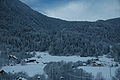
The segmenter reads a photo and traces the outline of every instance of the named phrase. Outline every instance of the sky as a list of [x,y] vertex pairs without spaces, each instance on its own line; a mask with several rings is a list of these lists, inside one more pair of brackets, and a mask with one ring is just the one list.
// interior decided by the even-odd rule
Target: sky
[[120,17],[120,0],[20,0],[29,6],[33,9],[50,17],[59,18],[64,20],[73,21],[89,21],[104,20],[112,18],[115,18]]

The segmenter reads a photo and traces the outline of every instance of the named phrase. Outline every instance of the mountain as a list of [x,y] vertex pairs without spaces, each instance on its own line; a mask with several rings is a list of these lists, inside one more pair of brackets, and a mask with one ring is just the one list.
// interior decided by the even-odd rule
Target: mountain
[[[120,18],[111,19],[107,20],[99,20],[94,22],[82,21],[66,21],[59,19],[49,17],[42,14],[38,12],[33,10],[25,4],[18,0],[0,0],[0,51],[7,51],[7,53],[18,52],[25,51],[23,52],[34,51],[49,51],[50,54],[55,55],[71,55],[90,56],[96,56],[109,53],[112,54],[110,46],[115,46],[115,45],[120,43]],[[114,52],[120,56],[119,51]]]

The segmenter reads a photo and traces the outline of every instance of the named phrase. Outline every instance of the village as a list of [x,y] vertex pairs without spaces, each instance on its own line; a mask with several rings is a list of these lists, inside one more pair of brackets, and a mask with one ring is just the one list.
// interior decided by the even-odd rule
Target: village
[[[103,67],[107,66],[112,67],[118,67],[119,65],[119,63],[118,62],[114,62],[114,60],[113,59],[108,61],[101,60],[103,59],[99,57],[97,58],[92,58],[85,61],[78,60],[78,61],[74,63],[80,66],[86,66],[99,67]],[[48,64],[49,62],[42,61],[42,58],[44,58],[40,55],[36,57],[32,58],[24,59],[20,61],[17,57],[13,55],[9,55],[8,58],[9,56],[9,60],[16,61],[18,65],[19,64],[20,64],[24,65],[22,64],[26,65],[24,64],[34,63],[39,64],[40,62],[44,64]],[[15,63],[11,63],[8,65],[13,66],[15,65]],[[43,55],[46,56],[46,54]],[[80,58],[81,58],[81,57],[80,56]]]
[[[99,58],[93,57],[88,57],[72,56],[52,56],[48,54],[50,53],[44,52],[36,52],[35,56],[34,57],[20,60],[14,55],[10,55],[8,56],[10,61],[13,61],[7,65],[3,65],[3,66],[0,71],[0,74],[10,73],[9,72],[14,74],[15,73],[21,72],[25,72],[30,76],[34,76],[36,74],[43,74],[44,72],[44,67],[51,62],[59,62],[63,61],[67,63],[70,62],[72,63],[72,68],[75,69],[73,68],[85,67],[94,68],[98,67],[101,68],[99,67],[104,68],[111,68],[109,67],[117,69],[118,68],[120,64],[117,62],[115,62],[113,58],[107,58],[106,55],[102,56],[97,57]],[[34,71],[29,71],[31,70],[28,70],[32,68]],[[36,71],[37,70],[42,70],[40,71]],[[19,78],[18,80],[20,80]]]

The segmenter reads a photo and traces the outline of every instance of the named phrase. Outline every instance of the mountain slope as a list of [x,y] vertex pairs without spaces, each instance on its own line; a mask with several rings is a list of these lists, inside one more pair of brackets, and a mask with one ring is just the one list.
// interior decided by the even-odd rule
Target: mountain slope
[[110,48],[111,44],[113,46],[119,43],[120,43],[120,26],[119,21],[120,23],[120,18],[117,18],[104,21],[100,20],[95,22],[79,21],[66,21],[49,17],[46,16],[33,10],[29,7],[27,6],[23,3],[18,0],[0,0],[0,50],[3,51],[7,51],[7,53],[26,51],[48,51],[53,55],[72,55],[91,56],[95,56],[110,53]]

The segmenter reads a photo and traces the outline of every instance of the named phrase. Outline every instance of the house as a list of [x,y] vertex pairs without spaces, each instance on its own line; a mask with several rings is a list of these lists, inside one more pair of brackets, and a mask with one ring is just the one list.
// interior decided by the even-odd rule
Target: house
[[41,78],[42,77],[38,76],[37,79],[40,80]]
[[0,70],[0,75],[6,74],[6,72],[4,70]]
[[61,75],[60,80],[64,80],[64,76],[63,78]]
[[94,58],[96,59],[91,59],[91,61],[99,61],[99,58]]
[[99,61],[99,58],[97,58],[93,60],[98,61]]
[[26,79],[21,77],[17,77],[17,80],[26,80]]
[[36,61],[37,64],[40,62]]
[[99,61],[94,61],[90,64],[93,66],[105,66]]
[[44,64],[49,64],[46,62],[41,62]]
[[29,63],[37,62],[36,63],[38,64],[39,63],[36,59],[32,59],[28,60],[30,59],[25,59],[24,62]]
[[87,63],[85,62],[83,62],[83,66],[87,66]]
[[8,58],[11,59],[18,60],[18,58],[17,57],[13,55],[9,55]]
[[28,63],[35,62],[36,62],[36,59],[32,59],[30,60],[29,60],[24,61]]

